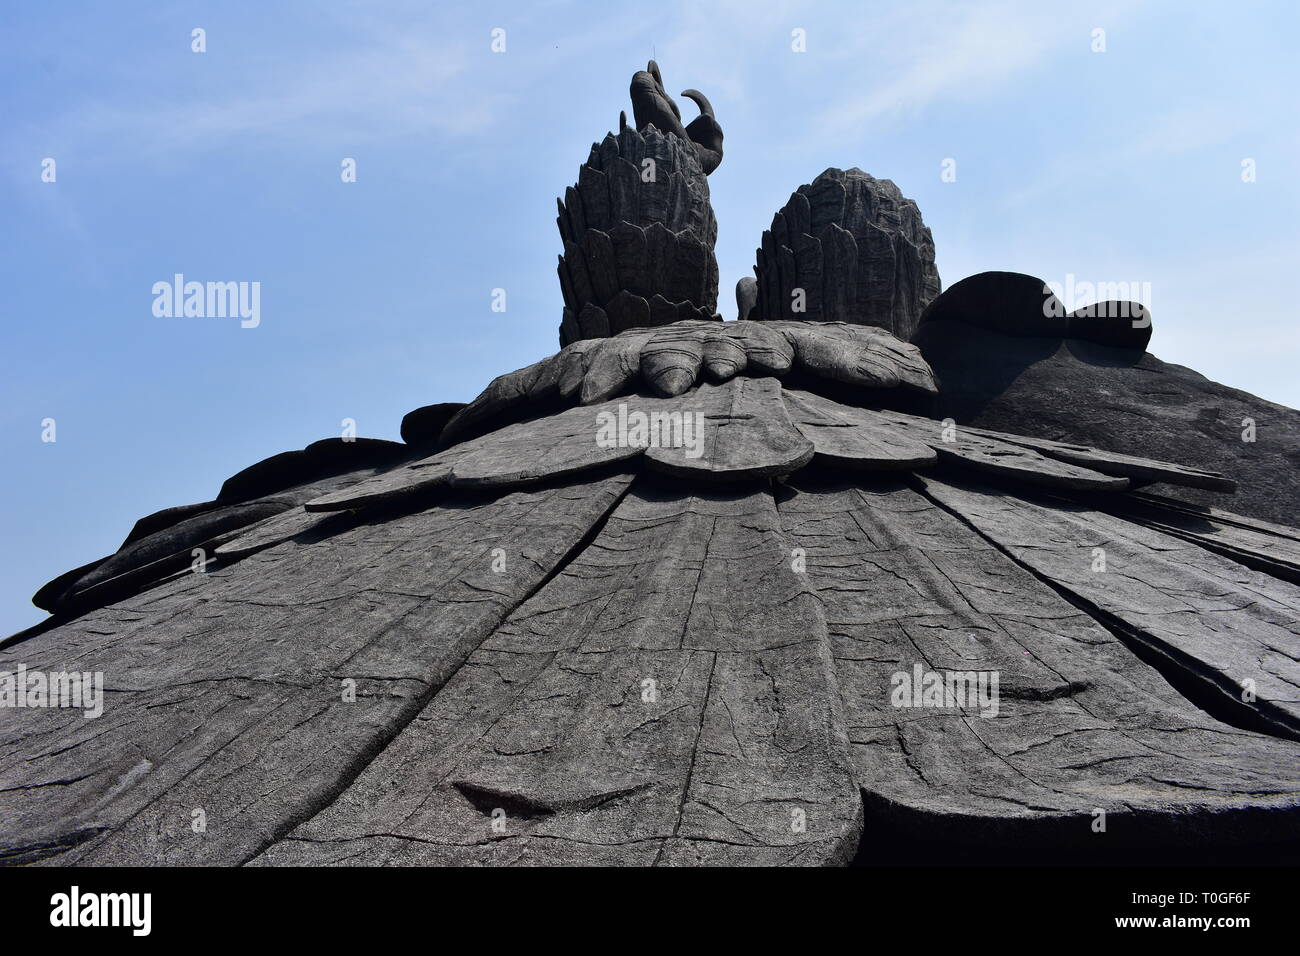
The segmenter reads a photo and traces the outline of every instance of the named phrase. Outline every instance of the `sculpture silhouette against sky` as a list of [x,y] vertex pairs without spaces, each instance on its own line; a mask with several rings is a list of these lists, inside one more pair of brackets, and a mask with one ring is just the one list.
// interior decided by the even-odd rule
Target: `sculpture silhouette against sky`
[[[1181,853],[1294,855],[1300,802],[1300,530],[1152,492],[1224,496],[1237,487],[1232,474],[1080,444],[1063,412],[1043,436],[1031,394],[1025,430],[968,424],[995,402],[941,418],[948,373],[934,374],[930,353],[957,372],[985,344],[1029,343],[1080,380],[1159,372],[1144,351],[1151,327],[1066,313],[1038,280],[1001,272],[969,277],[941,295],[929,231],[890,181],[832,168],[795,192],[762,239],[754,281],[740,286],[741,320],[721,322],[706,176],[719,167],[723,136],[706,98],[688,90],[702,114],[685,127],[653,64],[632,81],[635,125],[597,144],[561,204],[562,351],[493,381],[474,402],[417,408],[402,424],[404,443],[328,440],[257,463],[227,480],[216,498],[143,517],[118,553],[60,576],[36,596],[52,617],[0,646],[0,672],[102,674],[102,715],[44,706],[0,708],[0,858],[9,863],[286,864],[385,863],[832,864],[878,859],[881,833],[961,859],[1004,860],[1010,848],[1046,861],[1156,861]],[[1185,441],[1165,418],[1162,448]],[[1194,397],[1211,386],[1172,379]]]

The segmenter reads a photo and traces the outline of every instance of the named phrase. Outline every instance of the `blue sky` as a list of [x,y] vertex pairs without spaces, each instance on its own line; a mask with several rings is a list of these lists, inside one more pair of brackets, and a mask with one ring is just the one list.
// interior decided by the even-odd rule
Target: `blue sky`
[[[0,433],[6,453],[0,582],[0,634],[42,619],[28,599],[51,576],[114,550],[137,518],[158,508],[213,498],[224,477],[261,458],[339,433],[342,418],[356,419],[359,435],[396,439],[402,414],[425,403],[470,399],[494,376],[556,351],[560,310],[554,204],[594,141],[616,126],[631,74],[654,54],[672,93],[693,86],[709,95],[726,135],[726,159],[710,181],[718,221],[723,316],[734,317],[731,287],[751,269],[760,233],[791,191],[829,166],[857,166],[898,183],[931,225],[944,286],[984,269],[1023,271],[1051,280],[1150,282],[1154,354],[1286,405],[1300,405],[1300,342],[1290,281],[1300,260],[1300,132],[1296,54],[1300,5],[1290,2],[708,3],[147,2],[49,3],[0,6],[0,216],[0,302],[4,324]],[[234,319],[156,318],[151,287],[179,272],[192,279],[261,282],[261,325],[246,330]],[[357,183],[340,182],[343,158],[356,158]],[[507,290],[507,312],[490,310],[492,289]],[[57,442],[40,441],[44,418],[56,419]],[[206,30],[207,52],[191,52],[193,28]],[[506,29],[505,53],[490,50],[494,27]],[[56,159],[57,181],[41,182],[44,158]],[[1254,159],[1257,181],[1242,183],[1241,162]],[[794,29],[806,31],[806,53],[790,49]],[[956,182],[939,177],[947,158],[956,160]],[[1092,52],[1094,29],[1105,30],[1105,52]]]

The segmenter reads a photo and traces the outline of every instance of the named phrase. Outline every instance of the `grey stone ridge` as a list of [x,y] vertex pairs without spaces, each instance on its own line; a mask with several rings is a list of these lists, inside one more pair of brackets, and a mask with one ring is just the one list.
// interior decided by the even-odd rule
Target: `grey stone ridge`
[[[898,861],[897,846],[926,847],[925,863],[1033,852],[1050,861],[1149,862],[1174,854],[1295,856],[1300,836],[1300,531],[1136,490],[1155,482],[1225,495],[1231,477],[1136,455],[938,420],[901,407],[935,398],[935,380],[919,349],[878,328],[844,323],[694,321],[583,342],[497,381],[429,438],[445,408],[410,420],[419,444],[358,449],[250,471],[225,503],[150,516],[126,550],[154,541],[144,565],[126,556],[88,588],[66,584],[76,602],[0,647],[0,672],[100,671],[106,689],[101,717],[66,708],[0,708],[0,860],[12,864],[423,864],[838,865]],[[909,695],[920,675],[998,675],[993,697]],[[187,565],[197,539],[217,542],[201,573]],[[271,497],[285,505],[273,514],[241,509]]]

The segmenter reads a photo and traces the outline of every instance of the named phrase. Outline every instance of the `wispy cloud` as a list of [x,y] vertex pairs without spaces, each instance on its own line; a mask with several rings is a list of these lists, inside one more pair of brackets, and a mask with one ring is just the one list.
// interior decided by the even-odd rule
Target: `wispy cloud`
[[1229,141],[1249,128],[1246,118],[1229,102],[1211,103],[1203,101],[1194,106],[1179,106],[1155,117],[1143,113],[1132,117],[1116,116],[1105,135],[1076,141],[1068,151],[1062,153],[1041,173],[1004,197],[1007,206],[1028,206],[1086,184],[1111,182],[1117,172],[1163,158],[1174,158],[1212,148]]
[[462,50],[433,47],[412,37],[376,37],[357,51],[296,62],[287,79],[271,83],[271,75],[247,76],[239,86],[217,95],[182,99],[162,106],[137,100],[127,104],[90,98],[75,110],[53,120],[53,139],[123,144],[133,156],[168,154],[193,148],[213,149],[241,136],[280,137],[310,143],[324,138],[364,140],[379,135],[429,134],[466,135],[483,127],[504,94],[488,94],[467,105],[467,58]]
[[1086,18],[1067,14],[1055,5],[1011,0],[980,5],[925,0],[896,7],[889,14],[865,16],[860,27],[835,38],[830,54],[839,58],[847,68],[842,79],[815,116],[820,135],[915,115],[939,100],[965,102],[986,98],[1046,62],[1067,44],[1087,45],[1090,27],[1101,22],[1113,27],[1122,17],[1122,6],[1106,4],[1093,5]]

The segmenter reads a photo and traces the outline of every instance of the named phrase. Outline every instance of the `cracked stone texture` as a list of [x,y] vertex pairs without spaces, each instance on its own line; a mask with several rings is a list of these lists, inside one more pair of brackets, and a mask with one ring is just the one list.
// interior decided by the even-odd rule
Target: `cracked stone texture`
[[[187,575],[0,653],[0,669],[97,670],[105,674],[106,712],[96,720],[66,710],[0,710],[5,744],[0,762],[0,859],[21,863],[43,859],[57,845],[65,863],[241,863],[324,805],[409,721],[464,660],[557,565],[619,498],[631,478],[618,475],[570,487],[466,498],[407,515],[354,522],[348,529],[317,543],[289,542],[215,571]],[[192,810],[205,810],[209,832],[198,835],[190,827]],[[507,571],[493,573],[491,550],[507,549]],[[356,703],[342,701],[343,679],[356,681]]]
[[[931,840],[962,843],[1024,839],[1069,851],[1106,838],[1089,830],[1093,809],[1105,809],[1122,840],[1161,842],[1183,838],[1209,845],[1296,837],[1297,744],[1228,726],[1189,703],[1111,633],[977,531],[965,516],[947,511],[929,479],[920,490],[897,478],[869,486],[798,479],[779,506],[788,535],[808,550],[808,576],[825,610],[859,783],[885,820]],[[986,719],[970,708],[911,710],[891,707],[886,692],[891,674],[919,663],[927,670],[1000,671],[1000,706],[996,717]],[[1237,622],[1249,614],[1228,613]]]
[[[1300,595],[1293,584],[1275,579],[1185,541],[1078,503],[1036,502],[926,477],[921,479],[927,492],[943,505],[957,511],[990,540],[1099,617],[1103,616],[1161,654],[1176,658],[1181,669],[1224,698],[1219,706],[1244,708],[1275,732],[1300,739],[1300,672],[1295,634],[1300,617]],[[1096,548],[1104,549],[1105,571],[1093,570]],[[1242,690],[1249,679],[1259,694],[1244,703]]]
[[[941,291],[933,240],[915,202],[904,197],[893,181],[875,178],[856,167],[846,171],[831,167],[793,193],[785,206],[776,213],[756,252],[754,305],[739,318],[853,323],[884,328],[905,341],[910,339],[928,305]],[[804,311],[796,311],[794,292],[802,289]],[[748,292],[737,300],[742,311],[748,302]]]
[[[167,563],[188,555],[187,523],[239,514],[250,502],[184,507],[149,517],[125,553],[161,534],[182,550],[108,578],[122,589],[100,606],[75,606],[0,645],[0,669],[103,671],[105,713],[88,720],[77,710],[0,708],[0,863],[61,864],[846,864],[903,837],[996,862],[1013,847],[1036,846],[1058,861],[1155,860],[1170,852],[1300,852],[1300,530],[1131,490],[1146,480],[1200,491],[1233,483],[1211,471],[989,429],[945,428],[943,422],[882,407],[860,407],[801,386],[854,386],[863,406],[901,391],[927,396],[925,363],[880,330],[741,321],[723,328],[733,350],[685,326],[662,365],[648,335],[604,360],[610,338],[503,377],[465,439],[306,481],[275,491],[276,513],[219,533],[205,573]],[[922,670],[999,673],[998,713],[987,717],[969,701],[896,707],[893,680]],[[623,412],[702,415],[701,451],[597,443],[598,415]],[[709,356],[728,376],[655,389],[666,370],[710,368]],[[531,411],[531,420],[502,425],[502,408]],[[541,408],[535,388],[572,400]],[[607,375],[598,390],[582,405],[586,380]]]
[[[807,584],[781,557],[789,548],[773,498],[766,488],[703,494],[640,481],[581,554],[508,619],[425,710],[332,806],[264,852],[258,863],[503,863],[822,864],[847,862],[856,847],[862,820],[825,625]],[[500,806],[508,815],[502,833],[492,831],[490,813]],[[792,827],[793,810],[805,814],[805,828]]]

